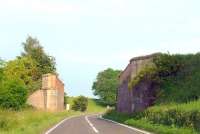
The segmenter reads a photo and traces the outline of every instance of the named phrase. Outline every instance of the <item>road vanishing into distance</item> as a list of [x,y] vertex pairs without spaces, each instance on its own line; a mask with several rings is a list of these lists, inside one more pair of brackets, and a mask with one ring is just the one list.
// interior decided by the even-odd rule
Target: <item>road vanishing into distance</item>
[[86,116],[80,116],[66,119],[45,133],[48,134],[143,134],[145,133],[120,125],[120,124],[105,120],[101,118],[100,119],[98,115],[90,115]]

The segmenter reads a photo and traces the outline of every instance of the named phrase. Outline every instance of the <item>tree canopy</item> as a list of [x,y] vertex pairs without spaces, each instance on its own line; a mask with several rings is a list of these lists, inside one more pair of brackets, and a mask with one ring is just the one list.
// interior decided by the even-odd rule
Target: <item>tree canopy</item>
[[2,80],[3,76],[3,70],[5,63],[1,58],[0,61],[0,82]]
[[93,84],[92,88],[94,95],[98,96],[100,99],[102,103],[110,105],[114,105],[116,102],[116,94],[119,82],[118,79],[118,77],[121,71],[119,70],[114,70],[110,68],[107,69],[103,71],[98,73],[96,80]]
[[40,44],[38,40],[29,36],[23,44],[24,51],[21,54],[21,56],[19,56],[15,59],[5,62],[4,61],[0,59],[0,107],[12,109],[16,109],[16,110],[23,107],[26,103],[27,97],[33,92],[41,87],[41,77],[43,74],[50,73],[56,73],[56,65],[54,57],[50,56],[46,54],[43,48]]
[[26,86],[30,93],[38,89],[39,89],[40,85],[40,79],[38,78],[39,74],[38,69],[36,65],[36,62],[30,57],[21,57],[14,60],[8,61],[4,69],[4,74],[6,78],[7,79],[11,80],[16,78],[21,81],[22,81],[25,86],[26,84]]
[[56,73],[56,67],[55,58],[46,54],[43,48],[40,44],[40,43],[36,38],[32,38],[30,35],[26,40],[26,41],[22,43],[22,44],[24,48],[24,52],[22,52],[21,56],[24,57],[30,57],[34,60],[36,61],[36,65],[40,74],[40,78],[42,74],[51,73]]

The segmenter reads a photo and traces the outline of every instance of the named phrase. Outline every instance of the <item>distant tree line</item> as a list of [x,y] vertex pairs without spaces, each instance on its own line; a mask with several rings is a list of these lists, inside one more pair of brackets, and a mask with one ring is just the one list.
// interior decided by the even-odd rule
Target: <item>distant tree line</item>
[[50,56],[46,53],[38,40],[29,36],[26,40],[26,41],[22,43],[23,49],[23,51],[20,56],[18,56],[13,60],[8,61],[4,61],[0,58],[0,107],[2,108],[13,109],[17,110],[25,106],[28,95],[32,93],[36,90],[40,88],[41,84],[41,77],[43,74],[50,73],[56,73],[56,67],[55,58],[51,56]]

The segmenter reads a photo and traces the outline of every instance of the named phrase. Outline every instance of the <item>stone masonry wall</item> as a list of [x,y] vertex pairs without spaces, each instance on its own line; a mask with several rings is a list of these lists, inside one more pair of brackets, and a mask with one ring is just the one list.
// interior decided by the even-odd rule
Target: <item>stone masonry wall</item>
[[52,111],[59,111],[64,110],[64,85],[61,80],[59,80],[58,76],[53,74],[44,74],[42,78],[42,89],[40,90],[35,91],[32,95],[30,95],[27,102],[31,105],[39,109],[42,109]]
[[155,92],[154,90],[156,85],[150,81],[148,80],[144,80],[140,82],[137,86],[130,90],[128,89],[128,85],[129,81],[137,75],[144,67],[149,65],[152,64],[153,57],[157,54],[151,54],[153,55],[149,55],[140,57],[136,57],[130,60],[130,62],[126,68],[121,74],[119,80],[120,78],[120,85],[118,89],[117,98],[117,110],[118,112],[127,113],[131,113],[141,111],[148,107],[148,106],[152,104],[154,97]]
[[28,104],[34,106],[32,107],[37,107],[39,109],[44,109],[45,105],[44,102],[45,104],[44,99],[44,91],[42,90],[38,90],[36,91],[31,95],[29,97],[27,101]]

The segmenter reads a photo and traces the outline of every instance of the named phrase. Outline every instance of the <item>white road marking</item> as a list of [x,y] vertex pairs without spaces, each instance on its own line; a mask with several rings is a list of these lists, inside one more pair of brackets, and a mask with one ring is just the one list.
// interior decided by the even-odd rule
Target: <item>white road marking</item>
[[46,132],[45,134],[49,134],[60,125],[66,121],[73,118],[83,116],[81,115],[77,116],[72,116],[65,119],[60,122]]
[[99,118],[104,120],[107,121],[111,122],[124,127],[128,128],[141,133],[146,134],[152,134],[152,133],[142,130],[136,128],[123,124],[119,123],[115,121],[103,118],[101,114],[99,117]]
[[95,133],[99,133],[99,132],[89,120],[87,115],[86,117],[85,115],[85,119],[94,131]]

